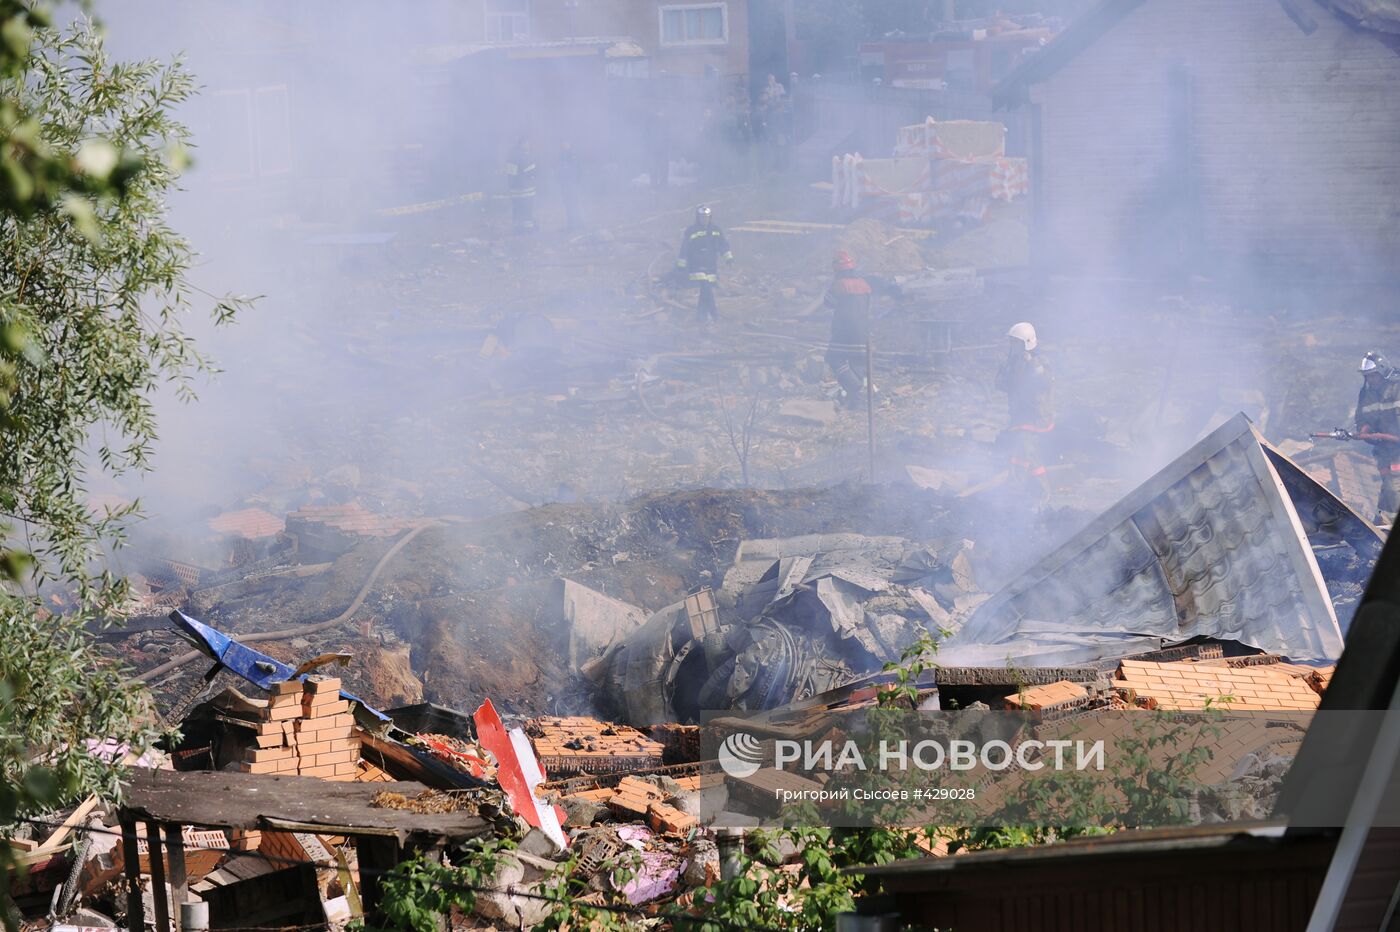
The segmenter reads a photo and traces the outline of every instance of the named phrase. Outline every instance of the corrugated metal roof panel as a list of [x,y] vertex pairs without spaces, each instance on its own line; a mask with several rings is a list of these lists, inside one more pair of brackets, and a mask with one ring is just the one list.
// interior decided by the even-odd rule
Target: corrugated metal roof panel
[[1340,654],[1343,638],[1304,528],[1258,435],[1242,413],[1222,426],[984,604],[940,652],[940,663],[959,665],[1014,662],[1049,664],[1090,662],[1202,636],[1233,640],[1299,660],[1331,660]]

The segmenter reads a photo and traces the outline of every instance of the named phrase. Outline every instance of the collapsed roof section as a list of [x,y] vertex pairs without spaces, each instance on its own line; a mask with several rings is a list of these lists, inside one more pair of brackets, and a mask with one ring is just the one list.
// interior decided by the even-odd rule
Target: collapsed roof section
[[982,605],[940,652],[941,664],[1080,664],[1123,656],[1198,637],[1232,640],[1301,661],[1333,660],[1341,653],[1344,631],[1313,549],[1344,544],[1354,549],[1363,580],[1381,547],[1378,533],[1328,491],[1267,444],[1242,413],[1220,427]]
[[842,533],[744,541],[718,595],[707,589],[656,612],[606,652],[606,674],[596,678],[618,713],[633,726],[691,720],[707,709],[770,709],[828,690],[900,658],[901,651],[928,630],[937,629],[980,599],[961,543],[941,554],[901,538]]

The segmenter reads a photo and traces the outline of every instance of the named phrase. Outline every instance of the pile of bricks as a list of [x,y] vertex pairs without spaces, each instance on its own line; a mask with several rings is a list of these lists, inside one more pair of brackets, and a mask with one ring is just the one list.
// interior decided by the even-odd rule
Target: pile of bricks
[[354,720],[347,701],[340,699],[341,681],[337,678],[313,675],[300,682],[286,681],[273,685],[268,705],[262,712],[256,727],[255,746],[248,749],[238,769],[247,773],[300,775],[342,781],[355,780],[359,767],[359,739],[354,733]]
[[651,726],[647,729],[647,734],[662,745],[662,759],[665,764],[689,763],[698,761],[702,758],[701,731],[699,725],[686,725],[670,723]]
[[1082,708],[1089,704],[1091,697],[1090,690],[1084,686],[1067,680],[1063,680],[1055,683],[1032,687],[1004,698],[1007,707],[1014,710],[1023,710],[1040,712],[1043,717],[1052,717]]
[[1294,675],[1274,666],[1253,666],[1238,668],[1200,663],[1158,663],[1124,660],[1120,665],[1114,687],[1155,708],[1169,710],[1201,710],[1210,705],[1220,710],[1309,711],[1317,708],[1320,696],[1304,677]]
[[622,780],[605,801],[610,809],[619,817],[628,820],[646,819],[655,831],[678,834],[685,834],[698,825],[699,820],[666,802],[666,794],[655,786],[637,778],[627,777]]
[[[216,869],[232,847],[224,831],[199,829],[192,826],[184,826],[181,831],[187,878],[194,883]],[[82,889],[95,889],[120,877],[125,867],[125,852],[122,844],[117,844],[108,851],[97,853],[83,864],[81,878]],[[135,826],[140,874],[149,875],[152,869],[145,824],[138,821]],[[162,861],[169,877],[169,852],[166,848]]]
[[526,731],[545,771],[552,776],[584,772],[596,774],[655,768],[662,765],[664,746],[636,729],[625,725],[605,723],[590,717],[542,717],[527,722]]

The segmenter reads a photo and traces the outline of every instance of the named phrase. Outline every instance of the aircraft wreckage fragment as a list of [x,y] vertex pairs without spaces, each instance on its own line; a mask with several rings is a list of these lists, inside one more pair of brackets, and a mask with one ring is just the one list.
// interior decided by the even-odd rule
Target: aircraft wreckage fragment
[[721,611],[705,613],[693,596],[650,615],[639,628],[622,622],[612,629],[619,634],[586,668],[620,718],[637,725],[692,718],[702,710],[773,708],[841,686],[878,670],[925,631],[935,631],[961,616],[968,618],[938,653],[941,667],[1057,667],[1099,663],[1201,638],[1233,641],[1303,662],[1335,660],[1363,585],[1380,553],[1381,537],[1372,526],[1263,439],[1244,415],[1238,415],[1179,457],[1002,590],[968,613],[980,596],[957,555],[934,553],[903,539],[837,534],[744,543],[718,597]]
[[1378,558],[1382,540],[1373,527],[1264,440],[1242,413],[1221,426],[983,604],[940,651],[939,662],[947,665],[1010,664],[1043,665],[1085,663],[1127,656],[1200,637],[1237,642],[1299,661],[1322,662],[1338,658],[1360,589]]

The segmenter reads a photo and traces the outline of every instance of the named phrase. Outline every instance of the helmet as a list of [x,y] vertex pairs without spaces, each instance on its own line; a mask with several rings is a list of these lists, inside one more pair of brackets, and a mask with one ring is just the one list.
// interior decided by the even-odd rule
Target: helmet
[[842,250],[836,252],[833,257],[832,264],[833,269],[837,271],[847,271],[856,269],[856,264],[854,259],[849,252]]
[[696,208],[695,217],[697,222],[706,222],[710,220],[712,216],[712,209],[707,205],[702,204]]
[[1366,353],[1361,361],[1358,372],[1366,373],[1378,370],[1384,375],[1389,368],[1385,359],[1380,353],[1372,351]]
[[1035,327],[1029,322],[1019,322],[1010,328],[1007,334],[1008,338],[1021,340],[1027,352],[1033,351],[1037,347],[1038,343]]

